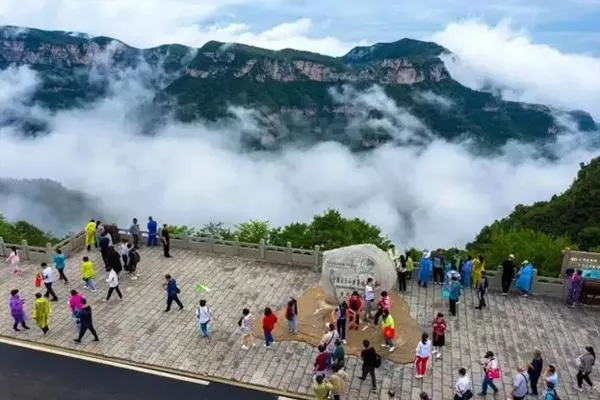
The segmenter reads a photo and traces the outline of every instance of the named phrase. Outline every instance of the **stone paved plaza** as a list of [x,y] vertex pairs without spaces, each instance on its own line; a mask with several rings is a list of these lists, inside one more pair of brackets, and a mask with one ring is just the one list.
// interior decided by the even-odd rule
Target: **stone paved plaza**
[[[5,295],[4,310],[1,314],[0,334],[120,358],[281,389],[292,392],[306,393],[311,382],[315,349],[305,343],[289,342],[277,343],[273,349],[265,349],[257,339],[257,346],[247,351],[241,349],[237,323],[242,307],[249,307],[257,317],[265,306],[282,307],[290,296],[298,296],[318,280],[318,276],[307,268],[268,264],[253,260],[174,249],[172,259],[163,259],[161,249],[144,249],[139,267],[140,279],[132,282],[124,272],[120,284],[126,300],[119,303],[115,294],[109,303],[103,303],[107,288],[103,266],[97,263],[99,290],[93,294],[83,290],[79,275],[79,261],[84,253],[77,253],[68,260],[66,274],[72,281],[68,286],[60,282],[55,283],[55,289],[61,300],[53,304],[49,335],[45,336],[34,325],[29,332],[13,332],[7,302],[10,289],[19,288],[27,310],[31,310],[34,292],[34,274],[40,266],[27,265],[22,277],[13,277],[5,265],[0,276],[0,289]],[[457,369],[464,366],[472,375],[476,390],[480,389],[482,374],[478,363],[487,349],[494,351],[501,363],[504,385],[497,399],[506,399],[510,390],[510,383],[516,364],[530,361],[532,349],[539,347],[546,362],[555,364],[559,372],[559,391],[563,399],[588,399],[594,396],[572,390],[575,372],[574,358],[589,344],[600,350],[598,331],[600,312],[594,308],[569,309],[556,301],[534,298],[490,296],[487,311],[473,309],[474,297],[468,290],[460,302],[458,317],[448,317],[449,325],[446,350],[443,359],[434,362],[432,370],[422,382],[415,379],[412,365],[395,365],[385,362],[378,371],[379,394],[370,394],[368,385],[356,379],[360,372],[360,362],[354,358],[349,360],[348,371],[353,377],[347,399],[384,399],[388,388],[393,388],[402,399],[416,399],[422,390],[432,394],[434,399],[451,399]],[[102,340],[98,343],[91,342],[91,336],[85,337],[82,345],[72,343],[76,333],[66,302],[71,287],[83,291],[93,307],[95,325]],[[447,307],[441,298],[438,285],[423,290],[412,284],[407,297],[413,315],[425,331],[430,332],[430,322],[437,311],[445,312]],[[212,289],[204,295],[216,316],[210,327],[212,336],[209,340],[200,338],[194,314],[199,296],[192,287],[199,280]],[[180,312],[176,307],[165,315],[165,293],[161,286],[166,272],[177,279],[186,309]],[[99,254],[92,252],[92,259],[99,262]],[[595,371],[591,378],[600,382],[600,377]]]

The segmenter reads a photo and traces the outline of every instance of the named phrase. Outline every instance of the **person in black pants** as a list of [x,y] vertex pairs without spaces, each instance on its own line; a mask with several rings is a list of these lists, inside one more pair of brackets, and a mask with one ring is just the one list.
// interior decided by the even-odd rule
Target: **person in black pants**
[[102,258],[106,269],[109,270],[109,259],[108,259],[110,244],[110,239],[107,237],[106,232],[102,232],[100,236],[99,242],[99,246]]
[[92,311],[91,306],[87,305],[87,300],[83,297],[81,301],[83,308],[79,312],[80,329],[78,338],[73,341],[77,343],[81,343],[81,340],[88,329],[94,337],[94,341],[99,341],[97,333],[93,325],[92,318]]
[[481,271],[481,277],[479,281],[475,283],[477,291],[477,295],[479,300],[479,304],[476,308],[476,309],[480,309],[485,308],[487,304],[486,305],[485,297],[489,286],[489,282],[485,272],[485,270]]
[[169,233],[167,224],[164,224],[162,229],[161,232],[161,240],[163,247],[163,249],[164,257],[168,258],[171,257],[170,252],[170,235]]
[[380,360],[379,356],[371,345],[369,340],[363,340],[363,349],[361,353],[361,358],[363,362],[362,369],[362,375],[359,379],[362,381],[366,381],[367,375],[371,375],[371,380],[372,392],[375,393],[377,392],[375,370],[379,366]]
[[399,259],[399,263],[397,271],[398,279],[398,288],[399,292],[405,292],[407,289],[407,283],[406,285],[408,271],[407,268],[407,264],[404,255],[401,255]]
[[508,292],[513,279],[514,279],[516,266],[514,260],[515,260],[515,256],[511,254],[509,257],[502,262],[502,278],[501,276],[502,283],[502,295],[507,295]]
[[346,335],[347,317],[347,313],[348,307],[345,301],[342,301],[338,306],[335,311],[336,325],[336,329],[343,343],[346,343]]
[[169,312],[171,308],[173,301],[180,307],[180,310],[183,310],[184,306],[178,297],[180,290],[177,286],[175,279],[172,278],[170,274],[166,274],[165,277],[166,282],[164,286],[167,292],[167,306],[165,312]]
[[539,395],[538,394],[538,382],[543,370],[543,361],[540,350],[534,350],[533,355],[533,359],[528,367],[528,373],[530,380],[530,389],[531,387],[530,393],[535,396]]

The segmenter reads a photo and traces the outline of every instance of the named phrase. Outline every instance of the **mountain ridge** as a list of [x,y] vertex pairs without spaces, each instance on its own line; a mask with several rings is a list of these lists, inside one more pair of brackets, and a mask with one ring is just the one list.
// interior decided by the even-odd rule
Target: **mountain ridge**
[[[269,50],[243,44],[209,41],[198,49],[172,43],[140,50],[110,37],[8,26],[0,28],[0,71],[13,65],[30,67],[40,75],[42,82],[30,102],[53,110],[68,109],[91,103],[107,95],[110,82],[118,72],[128,68],[137,68],[144,63],[163,72],[160,77],[149,79],[154,96],[146,107],[159,117],[152,123],[158,125],[171,117],[181,121],[216,120],[229,117],[231,105],[254,109],[264,116],[262,129],[273,134],[276,143],[301,139],[312,141],[336,140],[358,150],[369,149],[398,139],[378,122],[385,117],[385,111],[366,103],[348,104],[335,99],[332,93],[342,93],[348,85],[361,91],[377,86],[398,106],[413,115],[438,136],[448,140],[456,140],[466,137],[472,138],[483,147],[498,148],[509,140],[544,142],[566,129],[554,118],[558,111],[548,106],[505,101],[491,93],[472,90],[453,79],[440,58],[440,54],[451,54],[449,50],[434,43],[405,38],[394,42],[355,47],[342,57],[332,57],[312,52],[289,49]],[[597,124],[589,114],[580,110],[569,110],[564,113],[575,121],[579,130],[589,132],[598,130]],[[350,121],[359,117],[364,120],[356,135],[346,135]],[[431,99],[448,99],[446,108]],[[404,129],[400,123],[391,129]],[[252,143],[260,148],[262,143]]]

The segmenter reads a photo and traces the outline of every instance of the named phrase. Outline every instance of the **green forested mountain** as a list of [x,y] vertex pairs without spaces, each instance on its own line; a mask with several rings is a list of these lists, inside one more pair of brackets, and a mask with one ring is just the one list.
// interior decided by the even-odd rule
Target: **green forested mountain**
[[[331,57],[309,52],[289,49],[273,51],[240,44],[209,42],[198,49],[177,45],[166,45],[148,49],[137,49],[110,38],[13,27],[0,28],[0,70],[16,66],[27,66],[37,72],[41,81],[29,102],[55,110],[87,105],[111,93],[113,82],[136,75],[154,94],[141,108],[140,117],[152,115],[152,120],[144,125],[149,132],[168,115],[185,122],[201,120],[213,121],[231,116],[232,106],[251,108],[260,115],[258,120],[266,132],[270,132],[275,145],[292,141],[311,143],[324,140],[336,140],[361,151],[391,141],[402,142],[392,131],[405,129],[406,121],[390,118],[389,106],[381,103],[378,93],[366,90],[376,85],[392,100],[419,120],[422,126],[409,128],[426,138],[431,134],[451,140],[468,137],[485,148],[496,148],[510,139],[533,142],[544,141],[565,129],[555,120],[556,111],[546,106],[504,101],[491,93],[471,90],[452,79],[439,56],[450,51],[436,44],[408,39],[355,48],[343,57]],[[45,130],[43,122],[28,119],[9,110],[1,112],[0,124],[18,124],[24,132],[35,133]],[[598,126],[586,112],[567,112],[583,131],[596,131]],[[393,120],[393,128],[379,122]],[[257,141],[254,146],[265,146],[264,142]]]

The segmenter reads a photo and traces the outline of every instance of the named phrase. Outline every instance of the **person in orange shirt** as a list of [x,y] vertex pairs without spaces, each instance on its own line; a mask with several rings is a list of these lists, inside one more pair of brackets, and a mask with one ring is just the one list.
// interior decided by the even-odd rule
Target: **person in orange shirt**
[[265,348],[269,348],[272,343],[274,343],[274,338],[273,340],[272,332],[278,320],[276,315],[272,311],[269,307],[266,307],[264,311],[263,321],[262,319],[265,342]]

